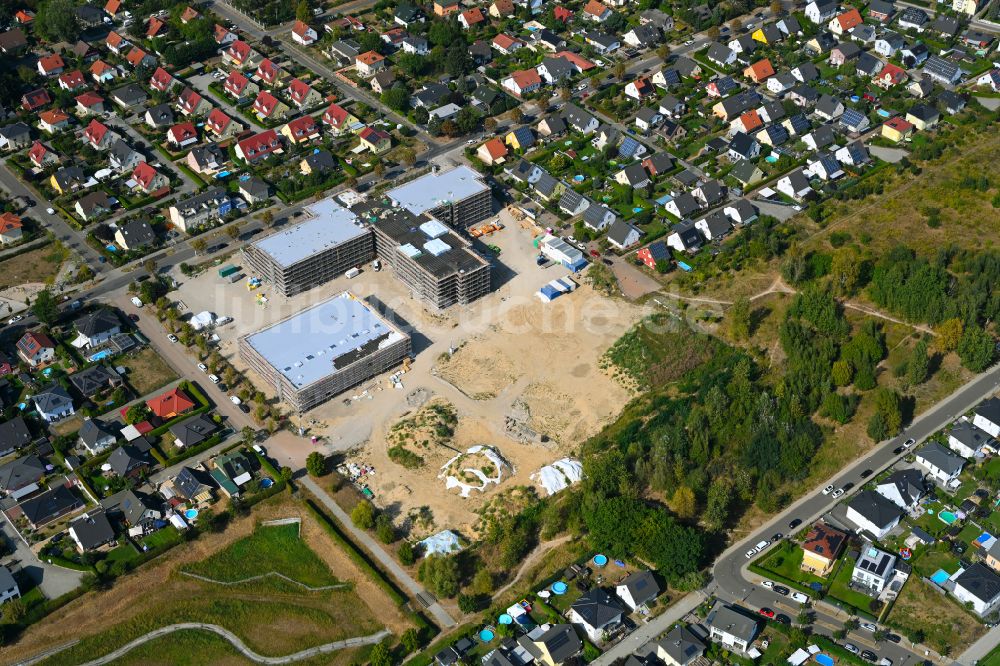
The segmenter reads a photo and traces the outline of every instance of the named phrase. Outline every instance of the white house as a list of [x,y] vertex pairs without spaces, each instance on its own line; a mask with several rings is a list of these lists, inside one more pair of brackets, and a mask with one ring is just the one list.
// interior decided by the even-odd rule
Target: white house
[[825,23],[837,15],[839,10],[837,0],[813,0],[807,4],[805,11],[805,16],[813,23],[819,25]]
[[988,433],[967,420],[963,418],[949,430],[948,445],[951,450],[964,458],[974,458],[987,445],[992,447],[995,443]]
[[925,468],[933,479],[942,484],[947,484],[957,478],[961,472],[966,462],[964,458],[959,457],[937,442],[932,442],[918,451],[915,456],[917,464]]
[[35,407],[42,419],[49,423],[54,422],[75,414],[72,398],[61,386],[54,384],[44,389],[33,397]]
[[121,332],[121,323],[117,316],[109,309],[102,308],[73,322],[79,334],[72,344],[77,348],[97,346]]
[[710,639],[714,642],[719,643],[728,649],[746,652],[758,634],[759,628],[757,621],[747,613],[740,612],[733,607],[725,605],[720,602],[713,609],[706,618],[706,622],[710,630]]
[[859,532],[866,532],[878,540],[882,538],[898,525],[901,517],[901,510],[891,501],[880,494],[869,490],[864,490],[856,495],[847,505],[846,518],[856,527]]
[[973,424],[993,437],[1000,437],[1000,398],[995,397],[991,397],[978,405],[974,411]]
[[601,588],[594,587],[578,599],[571,607],[567,615],[570,622],[581,627],[592,642],[599,644],[603,643],[605,634],[620,625],[624,608]]
[[907,511],[913,511],[919,505],[919,501],[925,493],[925,486],[922,473],[915,468],[898,470],[878,483],[875,489],[878,494],[893,502],[898,507]]
[[630,609],[635,610],[656,598],[660,592],[660,588],[650,571],[639,571],[629,575],[616,585],[616,594]]
[[611,226],[608,231],[607,236],[609,243],[614,247],[621,250],[631,247],[639,242],[641,237],[641,233],[637,228],[621,219],[617,219]]
[[852,583],[856,586],[862,587],[867,592],[873,596],[878,595],[892,579],[894,575],[896,557],[875,547],[870,543],[866,543],[862,548],[854,567],[852,574]]
[[979,562],[966,569],[954,579],[953,595],[962,603],[970,603],[974,611],[981,616],[987,615],[994,611],[1000,604],[1000,576],[984,564]]
[[9,601],[20,598],[20,592],[19,587],[10,570],[4,566],[0,566],[0,605]]
[[808,180],[805,176],[802,169],[800,168],[784,176],[777,181],[776,187],[778,191],[798,201],[802,201],[812,190]]

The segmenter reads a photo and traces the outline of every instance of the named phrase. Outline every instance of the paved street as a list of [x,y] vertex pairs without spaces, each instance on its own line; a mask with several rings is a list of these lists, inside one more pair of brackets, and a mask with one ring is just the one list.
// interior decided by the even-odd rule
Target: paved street
[[4,560],[4,564],[16,570],[21,569],[39,586],[48,599],[53,599],[71,591],[80,585],[84,574],[77,571],[56,566],[41,561],[29,547],[18,537],[14,528],[2,514],[0,514],[0,538],[7,542],[15,552]]

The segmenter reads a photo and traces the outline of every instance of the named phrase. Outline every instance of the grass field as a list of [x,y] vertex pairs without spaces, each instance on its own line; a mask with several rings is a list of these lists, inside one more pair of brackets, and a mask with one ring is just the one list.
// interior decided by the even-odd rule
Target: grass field
[[200,562],[187,566],[182,570],[202,575],[219,581],[234,582],[272,571],[279,573],[311,587],[319,587],[333,585],[339,582],[332,574],[326,565],[299,537],[299,524],[262,526],[251,535],[235,542],[226,549]]
[[909,637],[916,631],[924,633],[924,642],[939,652],[969,645],[985,633],[985,628],[972,614],[961,607],[952,599],[939,594],[917,577],[910,577],[887,618],[887,623]]
[[780,580],[795,582],[805,587],[815,582],[824,586],[828,586],[828,580],[814,575],[801,570],[804,551],[795,543],[788,541],[782,541],[778,547],[769,552],[767,556],[757,567],[764,572],[773,574]]
[[50,283],[58,272],[66,256],[65,250],[58,246],[50,244],[20,254],[0,262],[0,289],[30,283]]
[[145,395],[177,379],[177,375],[155,350],[150,347],[146,347],[138,352],[127,357],[118,360],[118,364],[128,368],[128,381],[139,395]]

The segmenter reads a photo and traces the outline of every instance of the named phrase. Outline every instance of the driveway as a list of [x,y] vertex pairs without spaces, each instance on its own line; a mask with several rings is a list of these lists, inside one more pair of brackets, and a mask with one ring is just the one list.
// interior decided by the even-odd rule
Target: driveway
[[616,257],[612,259],[613,264],[611,268],[617,279],[623,295],[628,299],[635,300],[647,294],[659,291],[661,284],[630,262],[629,258],[633,256],[631,252],[623,257]]
[[35,554],[17,535],[12,525],[4,518],[0,518],[0,530],[4,540],[14,548],[14,553],[5,564],[11,566],[17,561],[17,566],[12,568],[22,570],[39,586],[47,598],[52,599],[59,597],[77,588],[81,584],[84,573],[51,565],[41,561]]
[[881,160],[892,163],[897,163],[909,154],[909,152],[900,148],[893,148],[874,145],[869,147],[869,152],[874,156]]

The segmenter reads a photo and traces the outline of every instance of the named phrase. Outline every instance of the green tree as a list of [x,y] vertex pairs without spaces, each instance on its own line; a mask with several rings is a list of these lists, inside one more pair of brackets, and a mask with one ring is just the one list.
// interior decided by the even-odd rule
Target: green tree
[[704,519],[706,525],[710,530],[717,531],[721,530],[729,519],[730,506],[732,501],[732,482],[728,479],[721,477],[716,477],[712,482],[708,491]]
[[352,511],[351,516],[352,521],[355,526],[361,529],[371,529],[375,523],[376,511],[373,505],[366,500],[360,500]]
[[687,486],[682,485],[677,487],[669,502],[670,507],[678,517],[685,519],[689,519],[695,515],[696,509],[696,500],[694,492]]
[[910,383],[916,385],[923,383],[927,379],[929,370],[930,360],[928,349],[928,343],[924,340],[920,340],[915,346],[907,363],[907,377]]
[[844,248],[835,252],[831,261],[830,274],[835,293],[845,296],[850,296],[855,293],[860,283],[862,272],[861,262],[855,250],[850,248]]
[[373,648],[369,654],[368,659],[370,666],[393,666],[393,660],[390,648],[384,643],[378,643]]
[[733,339],[740,341],[749,340],[752,317],[751,303],[746,297],[740,296],[732,305],[726,315],[729,332]]
[[380,98],[382,102],[392,109],[399,112],[403,112],[408,108],[409,94],[405,87],[401,86],[395,86],[382,93]]
[[979,326],[972,325],[966,328],[956,350],[964,366],[971,371],[977,373],[981,372],[992,364],[995,351],[995,342],[991,335]]
[[846,386],[851,383],[853,376],[853,370],[850,363],[845,360],[838,360],[833,363],[831,370],[831,376],[832,380],[836,386]]
[[418,574],[419,579],[427,585],[433,593],[439,596],[451,598],[458,593],[460,581],[460,572],[457,560],[451,557],[436,554],[425,557],[420,567]]
[[406,566],[409,566],[415,563],[416,559],[416,555],[413,547],[411,543],[407,541],[403,541],[397,549],[397,555],[401,563]]
[[317,451],[314,451],[309,453],[306,459],[306,470],[310,476],[319,477],[327,473],[327,459],[323,454]]
[[59,311],[57,301],[48,289],[44,289],[37,294],[31,308],[34,315],[44,324],[51,325],[57,321],[59,317]]
[[941,351],[948,352],[956,350],[963,337],[964,327],[962,320],[958,318],[951,318],[938,325],[935,330],[936,335],[935,344]]
[[47,40],[53,42],[61,41],[75,43],[79,36],[80,26],[75,13],[75,3],[71,0],[45,0],[38,5],[38,10],[33,25],[36,32]]
[[411,627],[403,633],[400,639],[400,644],[408,655],[418,651],[421,645],[420,634],[416,629]]
[[376,535],[381,542],[385,544],[390,544],[396,540],[396,532],[391,519],[387,514],[383,512],[378,515],[375,522],[375,527]]
[[296,7],[295,14],[296,20],[308,23],[311,17],[311,9],[307,0],[300,0]]
[[140,402],[133,405],[126,410],[125,418],[126,424],[133,424],[140,423],[148,418],[151,413],[150,409],[144,402]]

